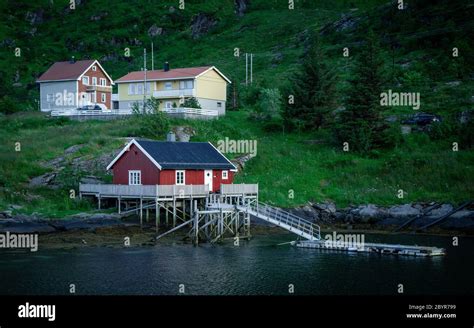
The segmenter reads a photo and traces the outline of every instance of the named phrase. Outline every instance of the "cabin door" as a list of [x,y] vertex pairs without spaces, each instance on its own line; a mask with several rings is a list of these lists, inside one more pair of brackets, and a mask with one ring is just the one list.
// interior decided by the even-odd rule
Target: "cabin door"
[[213,189],[213,174],[212,170],[205,170],[204,173],[204,184],[209,186],[209,190],[212,191]]

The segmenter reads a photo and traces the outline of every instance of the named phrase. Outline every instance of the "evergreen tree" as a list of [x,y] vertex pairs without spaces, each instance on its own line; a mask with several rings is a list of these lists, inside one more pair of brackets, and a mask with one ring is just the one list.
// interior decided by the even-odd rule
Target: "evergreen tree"
[[336,83],[336,77],[335,70],[328,65],[325,61],[325,53],[321,50],[319,39],[316,33],[312,33],[309,38],[309,47],[303,61],[302,69],[292,77],[291,84],[285,93],[284,101],[285,105],[283,112],[283,117],[287,126],[292,127],[299,127],[305,129],[317,129],[328,123],[329,112],[334,109],[336,101],[335,91]]
[[349,149],[364,153],[374,149],[382,147],[388,143],[387,136],[387,127],[384,123],[381,114],[380,95],[382,91],[383,83],[383,62],[381,58],[381,51],[375,35],[372,31],[369,30],[365,43],[356,59],[355,67],[351,78],[347,97],[345,103],[345,110],[340,115],[338,124],[335,125],[334,133],[339,144],[349,142]]

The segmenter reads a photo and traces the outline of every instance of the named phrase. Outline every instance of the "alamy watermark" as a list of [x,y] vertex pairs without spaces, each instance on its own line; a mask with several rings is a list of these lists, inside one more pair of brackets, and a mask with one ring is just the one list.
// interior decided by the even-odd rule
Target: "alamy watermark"
[[257,140],[236,140],[230,139],[227,137],[223,140],[218,140],[217,145],[218,150],[223,153],[249,154],[251,157],[255,157],[257,154]]
[[23,248],[30,249],[31,252],[36,252],[38,249],[38,234],[19,234],[11,233],[7,231],[6,233],[0,235],[0,248]]
[[327,234],[324,236],[325,242],[324,244],[326,248],[364,248],[365,242],[365,234],[340,234],[335,231],[331,234]]
[[420,92],[394,92],[390,89],[386,92],[382,92],[380,95],[380,106],[409,106],[416,110],[420,108]]

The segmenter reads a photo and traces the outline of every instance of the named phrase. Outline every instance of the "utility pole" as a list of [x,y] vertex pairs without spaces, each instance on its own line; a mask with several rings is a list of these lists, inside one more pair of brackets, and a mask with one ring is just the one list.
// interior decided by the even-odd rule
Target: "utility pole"
[[146,58],[146,48],[144,48],[144,87],[143,91],[144,95],[143,104],[143,112],[144,114],[146,110],[145,105],[146,107],[146,97],[147,75]]
[[250,54],[250,84],[254,83],[253,82],[253,54],[254,53]]
[[248,53],[245,53],[245,65],[246,65],[245,67],[246,75],[245,79],[246,83],[244,84],[248,85]]
[[154,69],[154,45],[152,40],[151,45],[151,68],[153,72]]

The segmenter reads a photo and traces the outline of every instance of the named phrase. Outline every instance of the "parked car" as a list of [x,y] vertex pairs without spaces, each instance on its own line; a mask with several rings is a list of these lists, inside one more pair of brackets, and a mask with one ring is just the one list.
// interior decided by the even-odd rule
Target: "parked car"
[[106,110],[106,107],[104,105],[100,104],[97,104],[93,105],[87,105],[77,108],[77,110]]
[[438,115],[431,114],[425,113],[418,113],[413,115],[405,120],[402,121],[403,124],[407,124],[423,126],[438,122],[441,122],[442,118]]

